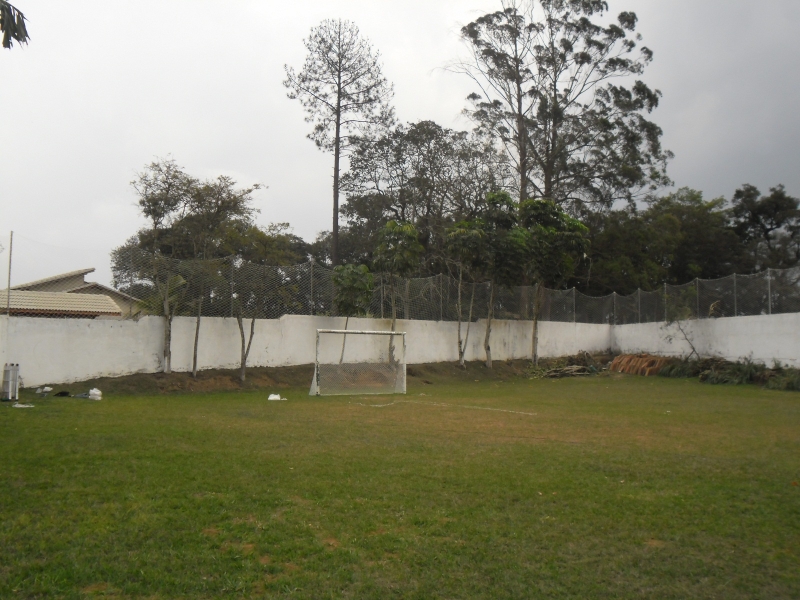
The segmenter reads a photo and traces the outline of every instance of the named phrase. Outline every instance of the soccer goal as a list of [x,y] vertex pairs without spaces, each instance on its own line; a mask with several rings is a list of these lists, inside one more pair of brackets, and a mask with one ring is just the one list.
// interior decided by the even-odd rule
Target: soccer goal
[[406,394],[406,353],[405,332],[349,330],[317,330],[316,339],[316,353],[314,378],[311,385],[310,395],[322,396],[337,395],[381,394]]

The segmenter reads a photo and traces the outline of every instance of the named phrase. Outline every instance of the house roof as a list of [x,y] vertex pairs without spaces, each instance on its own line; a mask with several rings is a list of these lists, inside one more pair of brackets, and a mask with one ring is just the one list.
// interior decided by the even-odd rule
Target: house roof
[[[10,310],[11,314],[35,316],[60,316],[83,317],[110,316],[122,316],[122,312],[118,305],[108,296],[91,294],[80,294],[61,292],[47,292],[16,290],[12,289],[10,293]],[[8,290],[0,290],[0,313],[5,313],[8,309]]]
[[92,288],[98,289],[106,293],[120,296],[133,302],[139,302],[139,299],[115,289],[95,282],[88,282],[81,286],[70,290],[68,293],[80,293],[84,290]]
[[49,277],[19,285],[12,286],[11,290],[24,290],[30,287],[38,286],[43,284],[50,283],[78,276],[84,276],[95,271],[95,268],[87,268]]

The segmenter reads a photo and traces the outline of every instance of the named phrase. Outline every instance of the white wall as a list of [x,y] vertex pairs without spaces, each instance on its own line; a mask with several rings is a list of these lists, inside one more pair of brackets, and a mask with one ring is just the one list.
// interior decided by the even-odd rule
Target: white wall
[[[9,324],[0,316],[0,363],[19,362],[25,386],[79,381],[102,376],[118,376],[141,372],[159,372],[162,368],[163,342],[163,319],[148,316],[137,321],[119,321],[64,319],[12,318]],[[767,363],[778,360],[787,365],[800,366],[800,314],[690,321],[684,325],[700,354],[735,360],[747,357]],[[582,351],[595,352],[612,351],[630,353],[646,352],[667,355],[687,355],[690,349],[674,325],[667,329],[660,323],[621,326],[544,322],[540,326],[539,354],[543,357],[567,356]],[[316,329],[344,329],[345,318],[286,316],[278,320],[257,320],[248,366],[282,366],[314,363]],[[396,330],[407,332],[407,364],[457,361],[457,324],[451,322],[401,321]],[[200,369],[238,367],[241,343],[236,320],[228,318],[204,318],[202,322],[198,357]],[[491,340],[492,353],[495,360],[527,358],[531,356],[532,324],[526,321],[494,321]],[[178,317],[173,321],[172,364],[175,371],[191,371],[195,324],[195,319]],[[470,326],[467,360],[484,360],[485,320]],[[390,321],[375,319],[350,319],[348,329],[390,330]],[[363,344],[348,336],[347,356],[356,356],[365,350]],[[249,335],[249,322],[244,323]]]
[[[747,358],[770,365],[776,360],[787,366],[800,367],[800,313],[755,316],[688,321],[680,324],[701,356],[718,357],[733,361]],[[620,353],[649,353],[668,356],[688,356],[692,350],[676,324],[648,323],[613,327],[613,350]]]

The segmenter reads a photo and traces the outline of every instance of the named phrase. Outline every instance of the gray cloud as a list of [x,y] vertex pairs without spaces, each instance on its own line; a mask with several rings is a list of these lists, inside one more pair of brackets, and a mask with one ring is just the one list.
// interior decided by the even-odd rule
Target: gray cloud
[[[241,0],[226,2],[224,12],[209,0],[120,0],[113,2],[88,0],[79,4],[82,15],[70,15],[68,2],[16,0],[30,20],[31,45],[0,53],[0,102],[4,115],[0,170],[0,237],[15,229],[15,282],[86,266],[97,266],[99,281],[109,281],[108,252],[142,226],[128,182],[153,157],[171,154],[191,172],[204,178],[228,173],[243,184],[258,182],[270,187],[258,194],[261,223],[290,221],[297,233],[309,239],[329,227],[331,160],[305,139],[307,129],[300,106],[284,97],[282,64],[300,65],[303,57],[302,37],[323,18],[339,16],[355,20],[384,56],[386,75],[395,82],[397,114],[403,120],[433,119],[453,128],[470,126],[459,114],[471,89],[468,81],[440,68],[463,52],[458,39],[458,27],[496,4],[486,0],[381,0],[311,0],[302,4]],[[755,3],[738,0],[611,0],[612,11],[635,10],[646,42],[655,52],[655,61],[644,79],[665,94],[654,118],[665,130],[665,145],[677,154],[669,172],[677,184],[702,189],[708,197],[730,194],[741,184],[748,181],[764,188],[782,181],[794,195],[800,192],[795,146],[800,128],[795,112],[800,91],[798,72],[800,56],[793,47],[792,29],[800,16],[800,4],[793,0],[768,0]]]

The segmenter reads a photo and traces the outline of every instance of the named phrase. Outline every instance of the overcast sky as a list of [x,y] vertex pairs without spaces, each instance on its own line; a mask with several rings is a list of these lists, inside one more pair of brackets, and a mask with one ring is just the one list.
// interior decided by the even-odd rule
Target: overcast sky
[[[428,119],[462,130],[470,125],[460,114],[472,89],[467,79],[441,69],[464,52],[458,34],[461,26],[500,5],[494,0],[312,0],[299,3],[253,0],[84,0],[79,3],[51,0],[13,0],[29,19],[30,45],[0,52],[0,242],[6,249],[0,260],[7,261],[8,231],[15,230],[13,283],[86,267],[97,267],[96,281],[110,282],[109,252],[143,226],[129,182],[153,158],[170,154],[191,173],[200,178],[228,174],[244,185],[260,182],[269,188],[257,193],[260,223],[290,222],[296,233],[309,240],[329,226],[332,160],[306,139],[308,128],[298,103],[285,98],[283,64],[300,66],[304,57],[303,38],[321,19],[341,17],[355,21],[383,56],[386,76],[395,83],[397,116],[404,121]],[[800,55],[795,40],[800,17],[800,0],[610,0],[611,13],[633,9],[638,15],[644,40],[656,57],[643,79],[665,95],[653,118],[664,130],[664,144],[676,154],[668,172],[677,185],[701,189],[707,197],[727,196],[746,181],[763,189],[783,182],[791,194],[800,195],[798,148],[800,137]]]

